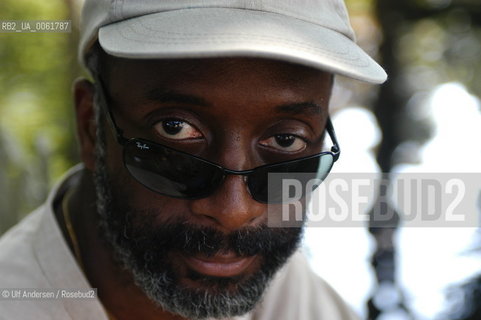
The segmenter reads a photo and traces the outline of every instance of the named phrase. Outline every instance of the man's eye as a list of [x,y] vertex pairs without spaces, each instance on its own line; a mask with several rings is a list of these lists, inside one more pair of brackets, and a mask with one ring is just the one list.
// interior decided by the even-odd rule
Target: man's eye
[[202,137],[202,133],[188,122],[176,119],[168,119],[157,122],[154,127],[158,133],[163,137],[170,139],[179,140],[198,139]]
[[267,139],[260,141],[260,144],[264,146],[280,150],[286,152],[299,152],[304,150],[307,146],[306,142],[298,136],[290,134],[278,134]]

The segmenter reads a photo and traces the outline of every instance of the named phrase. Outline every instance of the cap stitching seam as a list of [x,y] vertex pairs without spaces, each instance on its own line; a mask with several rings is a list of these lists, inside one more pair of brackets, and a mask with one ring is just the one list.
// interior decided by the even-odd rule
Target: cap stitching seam
[[[250,33],[227,33],[216,33],[215,36],[218,37],[255,37],[259,39],[265,38],[269,40],[276,40],[281,41],[287,43],[291,43],[296,44],[310,48],[323,50],[322,48],[308,44],[304,42],[292,40],[288,40],[284,38],[270,36],[266,36],[258,35]],[[163,34],[175,36],[177,39],[180,35],[184,39],[190,39],[196,37],[206,37],[211,38],[214,36],[210,33],[189,33],[158,30],[151,28],[147,25],[141,21],[137,21],[137,25],[140,25],[147,30],[153,32],[152,36],[158,37],[159,34]],[[324,27],[325,29],[345,37],[348,41],[352,43],[352,40],[342,33],[340,33],[329,28]],[[142,34],[138,32],[131,26],[129,29],[136,34]],[[166,37],[162,37],[162,39],[167,39]],[[337,52],[343,52],[341,51],[334,51]]]
[[[206,6],[200,7],[192,6],[190,7],[182,8],[165,10],[161,11],[157,11],[141,14],[135,15],[127,18],[132,19],[151,15],[171,12],[178,11],[191,10],[214,9],[224,9],[233,10],[250,11],[254,12],[258,14],[265,13],[275,15],[282,16],[312,24],[328,29],[334,32],[342,34],[346,37],[352,41],[350,37],[344,33],[337,30],[321,24],[316,22],[313,22],[312,19],[306,19],[300,16],[298,17],[281,13],[269,11],[259,9],[236,7],[232,7],[210,6]],[[127,20],[124,15],[120,21],[112,21],[112,23],[121,22]],[[102,27],[106,25],[100,26]],[[276,8],[275,6],[272,7]]]
[[[302,42],[293,40],[288,40],[283,38],[245,33],[218,33],[214,36],[208,33],[195,33],[189,34],[177,32],[171,32],[155,30],[139,22],[140,25],[147,30],[155,33],[154,37],[167,40],[167,44],[184,43],[182,42],[168,41],[169,37],[159,37],[159,34],[173,35],[177,39],[186,39],[193,43],[198,43],[207,41],[212,42],[223,42],[218,38],[222,37],[226,40],[231,39],[248,38],[250,41],[254,36],[260,43],[264,39],[270,43],[279,42],[287,44],[291,46],[293,45],[313,51],[319,51],[326,52],[329,54],[340,54],[344,56],[351,55],[354,53],[348,50],[325,51],[325,49]],[[203,37],[202,41],[195,41],[194,37]],[[141,34],[135,31],[131,26],[130,30],[136,34]],[[136,39],[126,37],[123,33],[122,35],[126,39],[134,40]],[[356,55],[359,59],[360,55],[356,54]]]
[[[277,43],[281,42],[293,48],[303,49],[308,52],[317,53],[322,52],[326,54],[330,57],[337,61],[348,62],[360,62],[355,65],[362,67],[370,66],[367,60],[358,55],[353,55],[351,51],[346,53],[342,52],[330,52],[318,47],[310,46],[300,42],[291,41],[287,41],[284,39],[277,39],[273,37],[259,36],[252,35],[246,36],[240,36],[246,38],[247,38],[251,41],[253,40],[264,44]],[[189,38],[183,38],[185,39],[189,39],[191,43],[225,43],[227,42],[220,39],[203,39],[200,41],[193,41]],[[124,38],[133,41],[141,43],[146,43],[146,41],[139,40],[134,38],[130,38],[123,34],[119,34]],[[234,39],[239,39],[239,35],[233,34],[227,37],[224,37],[225,40]],[[166,44],[185,44],[185,42],[175,41],[168,41],[168,40],[163,42]],[[345,57],[344,59],[339,58],[336,54]],[[351,59],[347,58],[350,56],[352,57]],[[295,43],[295,46],[290,45]],[[163,39],[169,39],[167,38],[160,38]]]

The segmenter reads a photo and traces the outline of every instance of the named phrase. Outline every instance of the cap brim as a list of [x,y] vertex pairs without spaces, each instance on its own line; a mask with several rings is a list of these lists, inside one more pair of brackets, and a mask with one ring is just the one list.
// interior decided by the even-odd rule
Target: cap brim
[[120,57],[142,59],[169,58],[234,57],[244,56],[276,59],[298,63],[356,79],[373,83],[383,83],[387,77],[385,71],[354,42],[345,35],[309,22],[278,14],[252,10],[213,8],[196,8],[162,12],[133,18],[101,27],[99,31],[99,42],[103,49],[111,55]]

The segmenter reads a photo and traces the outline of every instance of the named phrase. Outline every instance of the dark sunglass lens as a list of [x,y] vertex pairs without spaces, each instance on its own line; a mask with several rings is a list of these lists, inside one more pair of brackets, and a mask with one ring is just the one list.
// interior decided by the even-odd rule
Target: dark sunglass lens
[[291,179],[299,182],[302,188],[302,196],[306,196],[306,191],[309,193],[316,188],[319,184],[315,184],[311,190],[306,190],[307,185],[310,180],[315,179],[324,180],[332,167],[334,159],[331,153],[326,153],[315,157],[269,166],[266,166],[258,169],[249,176],[248,183],[249,189],[254,199],[261,202],[268,203],[280,203],[284,202],[283,198],[287,197],[283,193],[283,181],[286,179]]
[[139,182],[153,191],[164,195],[181,198],[197,198],[205,196],[211,193],[221,182],[223,178],[223,172],[216,167],[204,161],[184,153],[159,145],[150,143],[140,140],[132,140],[124,148],[124,161],[127,168],[131,175]]

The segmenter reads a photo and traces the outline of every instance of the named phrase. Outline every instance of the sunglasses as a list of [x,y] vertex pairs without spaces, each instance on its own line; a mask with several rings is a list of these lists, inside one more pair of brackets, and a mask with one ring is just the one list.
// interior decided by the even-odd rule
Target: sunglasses
[[[140,138],[127,138],[123,136],[123,131],[116,123],[111,109],[108,104],[103,83],[97,77],[96,84],[100,106],[107,115],[107,120],[119,144],[123,146],[123,162],[127,170],[134,179],[147,188],[156,193],[166,196],[184,199],[198,199],[210,196],[221,186],[225,178],[229,175],[241,175],[245,177],[247,187],[253,199],[262,203],[284,203],[286,197],[277,180],[270,178],[274,174],[279,174],[283,177],[300,180],[304,186],[309,179],[317,179],[322,182],[328,175],[335,161],[339,158],[340,150],[331,121],[327,120],[326,129],[333,144],[330,151],[323,152],[313,155],[296,159],[264,165],[248,170],[237,171],[225,168],[215,163],[188,153],[155,142]],[[308,192],[303,189],[302,197]]]

